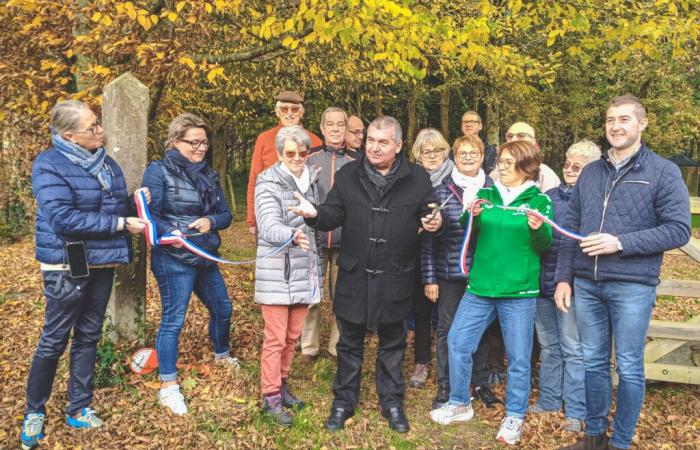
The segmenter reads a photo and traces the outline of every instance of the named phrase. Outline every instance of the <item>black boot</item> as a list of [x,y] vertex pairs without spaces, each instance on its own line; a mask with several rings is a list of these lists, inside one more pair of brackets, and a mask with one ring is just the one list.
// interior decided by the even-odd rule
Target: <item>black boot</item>
[[490,389],[488,386],[479,386],[474,389],[474,399],[477,399],[483,402],[488,408],[492,408],[496,404],[503,403]]
[[288,384],[286,377],[282,382],[280,392],[281,398],[281,402],[284,407],[298,410],[304,408],[305,403],[297,398],[290,390]]
[[449,401],[450,389],[449,385],[440,385],[437,390],[437,394],[432,403],[432,409],[434,410],[439,408],[445,403]]
[[286,428],[291,427],[292,423],[292,418],[283,408],[280,394],[276,394],[274,395],[267,395],[263,396],[263,404],[262,411],[271,417],[277,423]]
[[591,436],[593,435],[584,435],[579,441],[572,445],[560,448],[559,450],[608,450],[608,438],[606,434]]

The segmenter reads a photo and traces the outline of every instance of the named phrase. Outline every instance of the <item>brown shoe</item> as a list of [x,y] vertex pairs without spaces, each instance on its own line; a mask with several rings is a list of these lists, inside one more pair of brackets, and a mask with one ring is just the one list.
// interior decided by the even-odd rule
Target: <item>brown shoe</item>
[[304,364],[311,364],[317,359],[318,355],[309,355],[306,354],[302,355],[302,360]]
[[409,381],[409,386],[416,388],[424,388],[426,384],[429,372],[429,364],[416,364],[414,372],[412,376]]
[[591,436],[593,435],[584,435],[579,441],[572,445],[560,448],[559,450],[608,450],[608,437],[606,434]]

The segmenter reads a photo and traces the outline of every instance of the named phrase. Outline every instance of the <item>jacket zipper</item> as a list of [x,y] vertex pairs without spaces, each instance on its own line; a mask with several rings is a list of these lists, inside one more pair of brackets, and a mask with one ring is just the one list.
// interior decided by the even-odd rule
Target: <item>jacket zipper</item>
[[[602,230],[604,223],[605,216],[609,199],[616,185],[623,176],[632,169],[633,165],[630,165],[625,171],[620,173],[613,181],[609,191],[606,194],[604,200],[604,206],[602,214],[601,221],[598,233],[602,233]],[[596,255],[594,262],[594,280],[598,282],[597,273],[598,265],[598,261],[599,255]],[[606,191],[607,189],[607,182],[606,184]]]

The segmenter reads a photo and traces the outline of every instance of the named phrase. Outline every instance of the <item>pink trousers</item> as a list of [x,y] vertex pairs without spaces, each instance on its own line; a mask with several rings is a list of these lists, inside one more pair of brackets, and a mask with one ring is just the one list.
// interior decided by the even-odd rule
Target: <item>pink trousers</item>
[[308,310],[308,305],[302,304],[293,306],[277,305],[262,305],[262,312],[264,320],[264,337],[261,355],[261,379],[262,395],[279,393],[281,385],[281,380],[287,377],[295,349],[295,344],[301,333]]

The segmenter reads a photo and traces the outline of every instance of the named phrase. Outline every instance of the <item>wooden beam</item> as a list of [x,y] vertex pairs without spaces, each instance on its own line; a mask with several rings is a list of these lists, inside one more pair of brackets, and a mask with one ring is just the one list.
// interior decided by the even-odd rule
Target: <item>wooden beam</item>
[[690,241],[685,245],[680,248],[683,252],[692,257],[695,261],[700,262],[700,239],[695,238],[691,237]]
[[645,365],[645,379],[700,385],[700,367],[669,364],[651,363]]
[[[685,344],[685,341],[657,338],[653,338],[653,340],[647,343],[645,349],[645,363],[652,363],[677,349]],[[695,324],[700,323],[700,314],[688,320],[686,323],[693,323]]]
[[700,341],[700,323],[683,323],[668,321],[652,320],[648,330],[648,336],[652,337],[690,341]]
[[657,288],[657,295],[688,297],[700,297],[700,281],[678,280],[662,280]]

